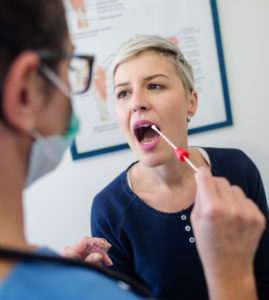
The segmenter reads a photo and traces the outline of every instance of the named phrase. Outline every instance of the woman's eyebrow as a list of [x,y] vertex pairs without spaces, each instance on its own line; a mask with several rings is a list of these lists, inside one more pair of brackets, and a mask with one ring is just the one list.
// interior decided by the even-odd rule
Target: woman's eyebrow
[[[153,75],[148,76],[144,78],[143,77],[143,81],[147,82],[157,77],[163,77],[167,79],[169,79],[169,77],[167,75],[163,74],[155,74]],[[114,86],[114,90],[119,87],[128,85],[131,83],[129,82],[122,82],[124,83],[120,83]]]
[[116,88],[121,86],[125,86],[130,84],[130,82],[122,82],[124,83],[120,83],[114,86],[114,92]]
[[164,78],[169,79],[169,77],[167,75],[163,74],[159,73],[161,74],[154,74],[150,76],[145,77],[143,80],[146,81],[146,82],[156,78],[157,77],[166,77]]

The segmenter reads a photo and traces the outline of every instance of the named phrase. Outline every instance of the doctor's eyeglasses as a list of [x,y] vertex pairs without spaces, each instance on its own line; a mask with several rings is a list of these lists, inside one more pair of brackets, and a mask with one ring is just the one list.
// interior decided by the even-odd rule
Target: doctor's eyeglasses
[[90,85],[92,74],[92,68],[94,59],[93,56],[79,55],[72,55],[72,57],[69,66],[68,74],[72,92],[78,94],[83,93],[87,91]]
[[68,71],[68,75],[70,86],[70,92],[73,94],[79,94],[83,93],[87,91],[89,87],[91,82],[94,57],[89,55],[79,55],[71,53],[58,54],[48,50],[42,50],[37,52],[41,59],[45,61],[55,59],[70,59]]

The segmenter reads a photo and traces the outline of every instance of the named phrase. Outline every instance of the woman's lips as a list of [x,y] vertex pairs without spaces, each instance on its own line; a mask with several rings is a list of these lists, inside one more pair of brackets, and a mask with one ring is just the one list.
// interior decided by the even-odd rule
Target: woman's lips
[[152,150],[156,147],[160,140],[160,137],[158,133],[156,133],[152,128],[151,130],[151,125],[156,125],[159,129],[159,127],[156,123],[146,120],[140,120],[134,124],[133,129],[136,139],[137,142],[141,150],[146,151]]

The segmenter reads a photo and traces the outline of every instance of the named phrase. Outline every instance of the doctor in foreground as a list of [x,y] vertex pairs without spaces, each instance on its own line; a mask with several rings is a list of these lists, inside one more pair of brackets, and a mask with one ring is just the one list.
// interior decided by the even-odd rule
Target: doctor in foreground
[[[24,221],[23,217],[22,198],[23,189],[56,167],[62,155],[77,131],[78,122],[72,110],[72,103],[68,96],[72,92],[82,92],[88,89],[91,75],[92,56],[74,56],[74,49],[69,39],[62,2],[58,0],[29,0],[25,1],[13,0],[1,0],[0,5],[0,132],[0,254],[0,299],[126,299],[124,300],[140,298],[114,280],[93,269],[89,270],[68,264],[54,263],[43,260],[23,260],[19,254],[8,258],[8,254],[15,250],[19,253],[42,254],[58,257],[56,253],[47,248],[39,248],[27,243],[23,228]],[[245,197],[241,190],[231,186],[224,179],[212,177],[207,170],[199,169],[196,175],[197,191],[195,206],[192,215],[192,222],[199,251],[203,264],[209,291],[210,298],[215,300],[226,299],[257,299],[253,268],[253,259],[261,235],[265,225],[264,217],[253,203]],[[77,72],[85,74],[85,68],[89,74],[83,77],[79,90],[74,89],[79,85],[73,86],[72,78],[78,78]],[[98,253],[99,258],[109,265],[109,258],[103,254]],[[106,242],[93,238],[88,240],[89,245],[93,243],[101,244]],[[94,261],[92,253],[87,259]],[[76,70],[75,74],[69,76],[69,69],[71,73]]]

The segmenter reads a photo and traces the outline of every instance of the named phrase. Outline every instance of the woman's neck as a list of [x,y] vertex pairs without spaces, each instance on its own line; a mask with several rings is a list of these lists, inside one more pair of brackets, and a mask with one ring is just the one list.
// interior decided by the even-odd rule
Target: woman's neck
[[[175,158],[174,159],[159,166],[155,167],[148,167],[141,162],[138,163],[131,168],[130,172],[132,181],[132,185],[143,185],[144,182],[148,186],[166,186],[172,188],[175,186],[177,187],[185,185],[185,181],[188,180],[194,176],[194,172],[190,166],[186,163],[180,162]],[[207,163],[199,151],[195,149],[189,149],[189,153],[190,155],[189,159],[193,162],[195,166],[200,167],[202,166],[209,167]]]
[[[133,191],[147,204],[156,209],[165,212],[174,212],[179,211],[188,207],[194,202],[196,187],[194,177],[194,171],[187,164],[174,160],[160,166],[151,168],[144,165],[140,162],[133,166],[130,170],[130,179]],[[189,152],[191,161],[198,167],[205,166],[209,167],[203,157],[198,150],[190,149]]]

